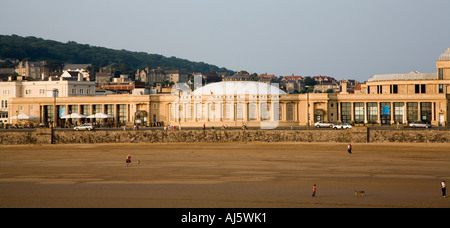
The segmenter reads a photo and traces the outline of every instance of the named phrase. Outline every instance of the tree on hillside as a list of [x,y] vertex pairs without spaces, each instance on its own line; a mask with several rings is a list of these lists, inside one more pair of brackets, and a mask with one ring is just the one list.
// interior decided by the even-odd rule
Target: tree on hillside
[[308,76],[304,77],[303,81],[306,86],[313,86],[317,84],[317,80],[316,82],[312,77]]
[[206,79],[207,83],[218,82],[222,81],[222,80],[217,73],[218,72],[212,71],[211,72],[207,74]]
[[135,72],[138,68],[143,70],[146,66],[152,68],[161,67],[164,69],[175,69],[184,70],[188,72],[199,72],[206,74],[213,71],[220,72],[234,72],[224,68],[220,68],[216,66],[202,62],[192,62],[188,60],[173,57],[169,58],[156,54],[150,54],[142,52],[135,52],[123,50],[117,50],[83,44],[79,44],[73,41],[65,43],[33,37],[22,37],[15,35],[8,36],[6,35],[0,35],[0,56],[3,58],[13,58],[21,60],[27,58],[31,61],[58,61],[66,63],[79,64],[91,64],[95,66],[102,67],[108,66],[115,63],[120,65],[125,64],[121,69],[122,73],[129,72]]

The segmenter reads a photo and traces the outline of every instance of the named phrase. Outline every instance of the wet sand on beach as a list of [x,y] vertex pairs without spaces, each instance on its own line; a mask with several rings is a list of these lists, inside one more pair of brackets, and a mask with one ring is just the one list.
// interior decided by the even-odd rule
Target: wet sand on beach
[[[0,207],[134,207],[157,208],[195,208],[202,207],[225,208],[248,207],[252,208],[361,207],[450,207],[450,200],[441,198],[440,179],[450,180],[450,144],[353,144],[353,154],[347,154],[347,144],[335,143],[177,143],[173,144],[83,144],[61,145],[0,145]],[[128,168],[124,161],[129,153],[132,157],[132,163]],[[317,197],[311,197],[313,184],[317,184]],[[355,191],[365,191],[365,195],[354,195]]]

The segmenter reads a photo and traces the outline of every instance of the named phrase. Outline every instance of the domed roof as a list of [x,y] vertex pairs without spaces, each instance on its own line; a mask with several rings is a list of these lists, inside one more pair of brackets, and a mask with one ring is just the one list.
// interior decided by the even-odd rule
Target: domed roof
[[439,60],[443,61],[444,60],[450,60],[450,48],[448,48],[447,51],[440,56]]
[[274,86],[264,83],[249,81],[228,81],[224,82],[221,82],[209,84],[193,91],[193,95],[282,95],[287,93]]

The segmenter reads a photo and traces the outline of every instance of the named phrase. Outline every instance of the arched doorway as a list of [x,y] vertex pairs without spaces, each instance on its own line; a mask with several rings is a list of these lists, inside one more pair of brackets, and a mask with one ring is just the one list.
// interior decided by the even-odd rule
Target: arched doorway
[[316,109],[314,112],[314,121],[316,122],[320,121],[324,121],[325,113],[325,111],[321,109]]
[[147,118],[148,116],[147,111],[141,110],[140,110],[135,113],[135,124],[139,126],[145,126],[147,123]]

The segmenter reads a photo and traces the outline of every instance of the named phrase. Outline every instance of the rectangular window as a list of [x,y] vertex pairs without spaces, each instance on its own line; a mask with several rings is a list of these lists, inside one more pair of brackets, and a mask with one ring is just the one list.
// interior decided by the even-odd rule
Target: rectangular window
[[391,103],[387,102],[381,102],[380,105],[380,110],[381,124],[390,124],[391,118]]
[[193,109],[191,103],[186,103],[188,104],[181,104],[182,113],[180,114],[183,115],[184,113],[186,121],[192,121],[194,107]]
[[432,119],[431,120],[432,114],[432,103],[430,102],[422,102],[420,103],[421,107],[421,121],[428,123],[431,123]]
[[[121,123],[126,123],[127,119],[126,121],[127,116],[126,118],[127,109],[127,105],[123,104],[124,105],[117,105],[119,117],[118,115],[118,122]],[[174,107],[174,105],[171,106]]]
[[276,112],[277,109],[278,111],[279,112],[274,114],[275,119],[276,118],[279,118],[275,120],[283,121],[281,120],[283,120],[283,109],[282,104],[278,103],[275,103],[274,110]]
[[351,111],[352,113],[351,107],[351,103],[349,102],[342,102],[341,105],[341,119],[342,123],[350,123],[351,121]]
[[90,106],[91,105],[81,105],[82,111],[81,115],[82,114],[87,116],[91,115]]
[[378,106],[377,102],[371,102],[367,103],[367,119],[368,123],[377,123],[378,121]]
[[287,116],[287,121],[294,121],[294,104],[292,103],[288,103],[286,107],[287,107],[286,110],[287,108],[286,112]]
[[423,84],[421,86],[421,93],[424,94],[426,93],[426,86],[427,85]]
[[395,103],[394,104],[394,120],[396,123],[403,124],[404,105],[404,103],[397,102]]
[[392,88],[393,88],[392,91],[393,94],[398,94],[398,85],[393,85]]
[[53,120],[54,116],[54,106],[52,105],[50,106],[45,106],[45,108],[44,113],[45,111],[47,115],[46,116],[47,118],[45,119],[47,123],[53,123],[54,119]]
[[438,71],[438,78],[439,80],[443,80],[444,70],[443,68],[439,68]]
[[440,84],[439,87],[439,93],[442,94],[444,93],[444,85]]
[[69,114],[74,113],[79,113],[79,110],[78,105],[69,105],[68,110],[68,114],[71,113]]
[[416,102],[408,102],[407,105],[407,120],[409,123],[414,122],[418,120],[418,103]]
[[84,94],[84,89],[80,89],[80,94]]
[[263,102],[261,103],[260,104],[260,116],[262,121],[266,121],[270,120],[271,116],[271,109],[270,104],[265,103],[267,102]]
[[106,105],[106,114],[113,116],[115,116],[114,109],[114,105],[110,104]]
[[102,105],[94,105],[93,108],[94,113],[102,113]]
[[75,89],[70,90],[72,91],[72,94],[76,94],[77,92],[76,91],[78,90]]
[[243,104],[237,104],[236,109],[236,120],[241,121],[244,119],[244,109],[245,105]]
[[354,103],[354,119],[355,123],[364,123],[364,103],[360,102],[356,103]]
[[420,86],[421,85],[417,84],[415,86],[415,93],[418,94],[420,93]]
[[248,110],[248,118],[250,121],[254,121],[257,120],[257,104],[253,103],[249,103]]

